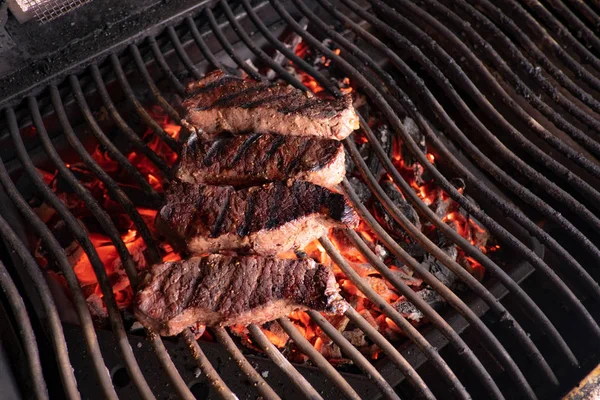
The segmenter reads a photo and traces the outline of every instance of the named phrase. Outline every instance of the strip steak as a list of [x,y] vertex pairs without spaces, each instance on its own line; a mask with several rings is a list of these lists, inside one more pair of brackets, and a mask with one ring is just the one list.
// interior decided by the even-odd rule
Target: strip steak
[[343,146],[339,141],[306,137],[295,137],[265,134],[219,138],[213,141],[200,138],[193,133],[183,149],[175,176],[182,181],[190,183],[200,183],[216,185],[254,185],[272,181],[284,181],[288,179],[295,179],[307,181],[326,187],[333,187],[342,181],[345,175],[345,155]]
[[333,227],[357,227],[358,217],[343,195],[312,183],[297,181],[287,184],[279,182],[239,189],[229,186],[214,186],[173,181],[166,194],[166,203],[157,216],[156,226],[159,233],[165,236],[176,249],[194,254],[213,253],[221,251],[234,251],[265,255],[272,255],[296,249],[304,248],[307,244],[325,234]]
[[329,268],[310,259],[281,259],[251,256],[247,257],[214,255],[203,257],[193,257],[189,259],[155,265],[145,275],[135,299],[135,315],[141,323],[163,336],[175,335],[194,323],[212,326],[246,325],[252,323],[259,324],[276,319],[293,311],[309,309],[340,314],[346,310],[347,305],[340,295],[333,273]]
[[182,104],[185,116],[181,123],[191,131],[198,131],[210,137],[225,131],[237,134],[244,133],[274,133],[283,135],[314,136],[342,140],[359,128],[359,120],[352,104],[352,99],[349,94],[330,101],[316,98],[312,93],[302,91],[289,85],[245,79],[227,75],[219,70],[208,74],[202,79],[187,86],[188,96]]

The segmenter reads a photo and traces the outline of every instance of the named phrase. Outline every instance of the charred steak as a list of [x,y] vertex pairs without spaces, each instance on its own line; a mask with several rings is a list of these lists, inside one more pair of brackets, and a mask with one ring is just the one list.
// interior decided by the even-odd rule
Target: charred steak
[[157,230],[168,239],[174,247],[181,251],[188,251],[193,254],[213,253],[225,250],[245,252],[264,255],[272,255],[304,247],[311,241],[327,233],[329,228],[345,226],[356,227],[359,218],[343,195],[317,185],[301,181],[296,181],[290,184],[278,182],[241,189],[237,189],[231,186],[212,186],[174,181],[166,194],[166,203],[158,214],[156,224]]
[[294,137],[265,134],[219,138],[213,141],[205,140],[193,134],[183,148],[175,176],[182,181],[192,183],[200,183],[216,185],[254,185],[272,181],[283,181],[290,178],[307,181],[326,187],[334,186],[343,180],[345,173],[345,153],[341,143],[333,140],[305,137]]
[[283,135],[314,136],[342,140],[359,127],[358,117],[353,107],[351,95],[347,95],[330,101],[318,99],[308,92],[304,92],[291,86],[277,83],[263,82],[226,75],[221,71],[214,71],[198,81],[188,85],[188,97],[182,104],[185,116],[181,123],[193,132],[199,130],[207,136],[213,136],[224,131],[235,133],[275,133]]
[[145,275],[135,299],[135,315],[140,322],[163,336],[174,336],[193,323],[213,326],[246,325],[252,323],[258,324],[273,320],[296,310],[312,309],[340,314],[348,307],[339,294],[334,275],[329,268],[310,259],[281,259],[262,257],[234,257],[219,255],[211,255],[204,257],[193,257],[189,259],[155,265]]

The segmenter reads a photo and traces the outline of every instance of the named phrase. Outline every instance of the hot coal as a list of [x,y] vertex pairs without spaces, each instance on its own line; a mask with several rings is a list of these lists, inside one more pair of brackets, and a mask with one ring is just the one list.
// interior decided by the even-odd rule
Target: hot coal
[[[411,117],[406,117],[403,122],[406,131],[415,142],[421,151],[425,153],[427,152],[427,147],[425,137],[421,132],[415,121]],[[401,146],[401,153],[404,165],[408,167],[413,166],[417,162],[407,145],[403,143]]]

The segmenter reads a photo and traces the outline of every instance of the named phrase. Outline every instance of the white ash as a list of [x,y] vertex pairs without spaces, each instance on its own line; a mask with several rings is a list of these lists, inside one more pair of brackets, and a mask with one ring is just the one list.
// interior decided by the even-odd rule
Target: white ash
[[269,371],[267,370],[261,372],[261,376],[266,379],[266,377],[267,379],[269,375]]

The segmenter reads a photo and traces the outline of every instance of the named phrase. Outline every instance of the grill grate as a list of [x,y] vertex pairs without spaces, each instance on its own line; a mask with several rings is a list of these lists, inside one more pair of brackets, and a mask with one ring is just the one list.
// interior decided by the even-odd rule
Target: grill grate
[[[349,240],[371,263],[374,268],[432,322],[429,330],[419,331],[365,282],[326,237],[320,244],[359,290],[403,330],[410,344],[398,349],[351,307],[345,315],[384,351],[386,364],[370,361],[316,311],[308,314],[364,375],[358,378],[337,370],[283,317],[277,322],[318,369],[311,375],[288,361],[257,326],[248,326],[253,342],[264,351],[301,396],[312,398],[344,396],[354,398],[382,396],[393,399],[414,394],[427,399],[449,395],[466,400],[480,393],[490,399],[556,397],[572,385],[598,358],[597,349],[582,349],[555,313],[566,311],[589,345],[600,339],[599,316],[592,311],[600,298],[596,269],[589,267],[600,262],[599,161],[600,104],[595,99],[600,88],[598,26],[599,4],[574,1],[403,0],[391,1],[328,0],[283,2],[272,0],[257,7],[248,0],[235,4],[222,0],[165,29],[164,34],[145,38],[61,83],[50,85],[46,95],[26,97],[23,108],[4,108],[7,130],[24,174],[40,197],[58,213],[90,259],[103,293],[118,351],[139,398],[152,398],[157,395],[133,350],[101,260],[86,231],[38,173],[21,132],[31,122],[42,150],[113,242],[134,289],[137,279],[134,262],[113,221],[67,166],[50,133],[60,130],[74,152],[106,187],[110,198],[122,205],[147,244],[149,263],[161,262],[157,245],[131,199],[88,153],[69,110],[75,108],[91,134],[144,191],[149,203],[159,205],[161,198],[106,134],[96,110],[102,108],[127,141],[165,174],[169,167],[133,130],[131,119],[139,119],[176,152],[181,147],[147,112],[140,99],[140,87],[175,120],[180,119],[158,77],[167,82],[170,90],[183,95],[185,77],[200,78],[207,68],[240,69],[256,79],[267,79],[245,60],[250,53],[255,64],[269,67],[282,79],[305,91],[307,87],[265,52],[269,45],[310,75],[334,96],[342,94],[335,84],[282,43],[258,14],[268,8],[309,46],[324,55],[368,97],[417,160],[444,191],[500,241],[508,254],[528,266],[565,309],[550,310],[540,297],[518,284],[524,276],[502,267],[450,227],[418,197],[393,164],[377,137],[361,117],[361,127],[383,168],[417,211],[492,275],[494,285],[481,284],[409,221],[382,189],[352,140],[346,138],[345,147],[375,197],[400,226],[429,253],[460,278],[476,302],[458,296],[395,242],[367,209],[347,179],[342,186],[357,211],[391,253],[414,271],[449,303],[452,312],[439,313],[392,273],[355,231],[345,232]],[[13,275],[0,263],[0,282],[20,331],[32,378],[29,389],[35,398],[49,397],[34,331],[22,299],[42,298],[36,311],[54,353],[64,393],[69,398],[80,398],[57,308],[45,279],[25,243],[2,209],[0,232],[20,267]],[[104,398],[117,398],[119,393],[106,371],[105,358],[78,280],[58,240],[28,204],[4,163],[0,163],[0,183],[25,224],[39,239],[64,276],[71,291],[87,353]],[[225,329],[217,328],[213,335],[259,395],[270,400],[289,396],[260,373],[249,356],[243,353]],[[218,396],[233,399],[232,385],[205,346],[198,343],[188,328],[179,338]],[[170,343],[147,331],[149,342],[176,395],[186,399],[194,397],[178,363],[173,361]],[[412,117],[443,165],[433,165],[400,120],[401,115]],[[461,176],[471,194],[483,207],[454,187],[451,176]],[[543,244],[551,256],[543,257],[527,235]],[[338,55],[322,43],[330,38],[341,51]],[[426,359],[434,374],[424,375],[419,367]],[[49,126],[44,106],[56,117],[55,127]],[[477,341],[460,336],[466,325]],[[450,345],[441,352],[435,334]],[[127,104],[135,115],[127,115],[121,104]],[[498,299],[508,293],[512,306]],[[308,31],[299,23],[300,16],[308,21]],[[450,362],[449,350],[459,361]]]

